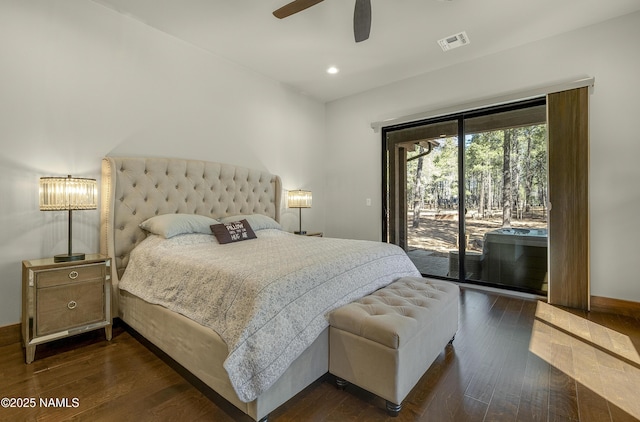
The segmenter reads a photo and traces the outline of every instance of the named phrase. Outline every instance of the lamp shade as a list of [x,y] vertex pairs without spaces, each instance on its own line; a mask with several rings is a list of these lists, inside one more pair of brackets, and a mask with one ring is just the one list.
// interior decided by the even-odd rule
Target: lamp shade
[[40,210],[45,211],[72,210],[88,210],[97,208],[97,184],[95,179],[80,178],[69,177],[44,177],[40,178],[39,191],[39,204]]
[[311,208],[312,202],[312,192],[303,190],[293,190],[288,192],[288,208]]

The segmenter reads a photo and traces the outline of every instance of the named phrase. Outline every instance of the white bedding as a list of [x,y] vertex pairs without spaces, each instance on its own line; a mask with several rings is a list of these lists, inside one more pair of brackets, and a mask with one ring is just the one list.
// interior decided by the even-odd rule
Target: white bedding
[[256,231],[257,239],[222,245],[212,235],[200,234],[179,235],[168,240],[151,234],[133,250],[119,287],[151,303],[166,307],[216,331],[227,343],[229,354],[224,364],[238,397],[245,402],[252,401],[273,384],[292,362],[328,325],[328,312],[372,292],[403,276],[421,276],[402,249],[394,245],[378,242],[298,236],[278,230],[269,229]]

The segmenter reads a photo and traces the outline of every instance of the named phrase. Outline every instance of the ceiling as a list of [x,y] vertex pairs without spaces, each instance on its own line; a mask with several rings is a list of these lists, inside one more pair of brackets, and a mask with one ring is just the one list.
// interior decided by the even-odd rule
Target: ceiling
[[[281,82],[321,101],[327,102],[441,68],[491,54],[640,10],[639,0],[372,0],[372,25],[370,39],[355,44],[352,29],[354,0],[327,0],[299,13],[281,20],[272,15],[273,11],[286,4],[290,0],[92,0],[98,3],[268,77]],[[436,41],[465,30],[470,41],[467,45],[443,53]],[[340,72],[332,76],[325,71],[330,66],[338,67]]]

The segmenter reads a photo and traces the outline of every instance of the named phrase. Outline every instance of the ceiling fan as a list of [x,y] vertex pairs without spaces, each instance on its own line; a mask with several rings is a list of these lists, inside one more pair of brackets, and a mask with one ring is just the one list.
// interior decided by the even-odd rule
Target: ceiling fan
[[[354,14],[354,36],[356,42],[360,42],[369,38],[371,23],[371,5],[370,0],[356,0]],[[280,19],[290,16],[317,4],[324,0],[295,0],[273,12],[274,16]]]

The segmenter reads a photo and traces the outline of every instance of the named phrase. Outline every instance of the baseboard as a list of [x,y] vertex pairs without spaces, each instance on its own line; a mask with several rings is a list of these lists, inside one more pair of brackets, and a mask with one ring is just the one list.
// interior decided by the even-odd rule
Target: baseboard
[[0,327],[0,347],[5,346],[16,343],[19,343],[21,340],[21,323]]
[[597,296],[591,296],[591,311],[611,313],[633,317],[640,319],[640,302],[636,302]]

